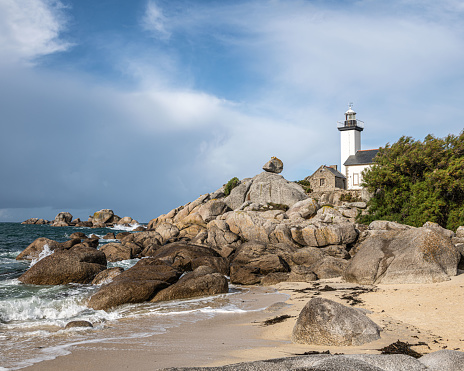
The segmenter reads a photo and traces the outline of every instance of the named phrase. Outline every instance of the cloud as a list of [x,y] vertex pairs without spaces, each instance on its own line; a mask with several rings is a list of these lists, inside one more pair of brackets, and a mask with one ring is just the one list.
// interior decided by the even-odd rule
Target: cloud
[[[0,140],[0,163],[3,175],[0,190],[1,219],[15,214],[15,210],[37,208],[37,213],[26,216],[52,218],[61,210],[84,210],[81,218],[101,208],[111,208],[118,214],[146,221],[219,187],[234,176],[241,178],[255,176],[272,155],[284,161],[284,177],[293,180],[302,179],[322,164],[339,163],[339,134],[335,127],[350,101],[354,101],[359,119],[366,121],[362,148],[376,148],[403,135],[411,135],[420,139],[430,132],[442,136],[462,130],[459,118],[463,116],[464,40],[461,27],[448,20],[462,17],[458,2],[446,1],[446,10],[438,11],[432,2],[396,1],[385,4],[367,0],[348,3],[289,1],[187,2],[148,2],[136,33],[101,33],[98,40],[102,51],[91,49],[92,61],[103,60],[99,71],[83,70],[86,64],[77,53],[61,67],[52,54],[70,48],[61,34],[73,9],[61,9],[58,2],[23,0],[17,3],[35,10],[22,13],[14,1],[0,0],[0,41],[9,61],[34,61],[36,65],[11,64],[0,69],[0,120],[6,124]],[[52,70],[40,64],[45,54],[55,63]],[[103,79],[101,71],[114,71]],[[80,39],[80,48],[88,47]]]
[[171,34],[168,30],[167,19],[163,14],[162,10],[153,0],[147,3],[146,10],[141,22],[143,29],[149,32],[155,37],[165,40],[170,38]]
[[67,50],[72,44],[60,39],[60,33],[65,29],[66,23],[66,19],[63,11],[64,7],[62,3],[58,1],[44,0],[1,0],[0,5],[0,53],[1,59],[5,62],[9,62],[24,61],[31,62],[36,58],[48,54]]

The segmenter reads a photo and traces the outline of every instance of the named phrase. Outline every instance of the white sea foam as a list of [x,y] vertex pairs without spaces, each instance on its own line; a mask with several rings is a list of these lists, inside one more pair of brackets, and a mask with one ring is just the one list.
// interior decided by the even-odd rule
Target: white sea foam
[[[3,322],[5,327],[9,329],[29,329],[33,332],[35,328],[42,326],[49,325],[63,327],[66,323],[72,320],[86,320],[92,323],[118,319],[122,316],[117,312],[96,311],[86,307],[84,301],[88,295],[84,293],[76,294],[72,289],[61,293],[65,297],[60,297],[60,292],[54,292],[40,293],[38,295],[23,297],[0,301],[0,321]],[[75,292],[79,292],[79,288],[76,288]],[[34,335],[29,332],[29,336]]]
[[127,259],[129,260],[125,260],[114,262],[108,262],[107,264],[108,268],[119,267],[121,267],[125,269],[126,271],[129,267],[130,268],[136,264],[140,259]]
[[137,224],[127,225],[119,225],[117,224],[110,228],[110,229],[114,230],[131,231],[132,231],[139,227],[141,225],[136,223]]
[[54,253],[54,252],[55,251],[50,249],[48,244],[45,244],[43,247],[42,251],[39,254],[38,258],[33,258],[30,265],[31,267],[44,258]]

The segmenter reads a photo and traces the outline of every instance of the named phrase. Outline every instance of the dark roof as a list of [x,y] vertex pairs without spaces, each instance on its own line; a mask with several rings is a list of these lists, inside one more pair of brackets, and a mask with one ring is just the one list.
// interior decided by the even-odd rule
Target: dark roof
[[337,170],[331,167],[325,166],[323,167],[327,170],[328,170],[337,177],[345,179],[346,177],[341,173]]
[[373,160],[379,151],[378,149],[374,149],[372,150],[361,150],[357,151],[355,155],[353,155],[349,156],[347,160],[345,161],[344,166],[355,165],[364,165],[373,163]]

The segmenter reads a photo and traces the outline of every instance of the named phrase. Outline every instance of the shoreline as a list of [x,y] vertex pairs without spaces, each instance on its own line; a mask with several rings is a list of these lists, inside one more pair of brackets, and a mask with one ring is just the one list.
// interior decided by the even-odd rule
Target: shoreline
[[[186,367],[199,364],[203,365],[215,362],[231,363],[234,357],[228,355],[235,351],[271,345],[275,342],[262,339],[257,336],[259,323],[269,317],[269,313],[264,309],[275,303],[287,300],[287,295],[279,293],[272,287],[245,287],[244,291],[236,294],[228,300],[239,303],[243,312],[228,313],[219,311],[213,315],[206,315],[202,318],[193,318],[196,314],[165,315],[161,318],[157,316],[144,316],[137,318],[119,319],[113,327],[97,331],[104,336],[100,339],[93,339],[91,330],[86,340],[59,347],[61,350],[65,349],[69,354],[59,356],[50,360],[44,360],[22,369],[23,370],[93,370],[123,370],[127,369],[154,370],[169,367]],[[168,327],[164,330],[159,328],[161,321]]]
[[[87,343],[70,347],[71,354],[35,364],[23,369],[32,371],[51,370],[123,370],[127,369],[154,370],[172,367],[207,367],[292,356],[311,351],[350,354],[380,354],[380,349],[399,340],[411,344],[423,344],[411,347],[416,351],[424,354],[443,349],[464,350],[464,338],[459,335],[464,333],[464,324],[457,320],[462,313],[460,305],[464,300],[464,275],[462,271],[449,281],[430,284],[417,284],[362,286],[346,283],[339,278],[308,282],[284,282],[268,288],[262,287],[252,288],[240,298],[246,307],[256,309],[266,307],[271,307],[265,310],[231,314],[218,314],[210,318],[169,328],[164,334],[157,334],[135,341],[123,343],[104,341],[93,344]],[[292,329],[302,308],[313,296],[324,297],[349,306],[347,296],[362,300],[354,306],[369,311],[368,316],[383,328],[380,340],[358,346],[341,347],[295,344],[291,342]],[[283,315],[291,316],[282,322],[266,326],[262,322]],[[140,317],[139,331],[143,331],[154,319]],[[328,291],[320,290],[327,286],[335,290]],[[374,290],[366,292],[359,290],[360,287]]]

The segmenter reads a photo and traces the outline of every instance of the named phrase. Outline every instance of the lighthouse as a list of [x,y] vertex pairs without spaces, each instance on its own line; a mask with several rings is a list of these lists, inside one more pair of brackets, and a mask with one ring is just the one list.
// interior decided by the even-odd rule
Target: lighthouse
[[364,122],[356,119],[356,112],[352,108],[352,103],[350,103],[349,108],[345,113],[345,120],[342,122],[337,122],[337,127],[340,132],[341,136],[341,173],[345,176],[347,176],[346,168],[345,163],[349,157],[355,155],[361,148],[361,133],[364,128]]

